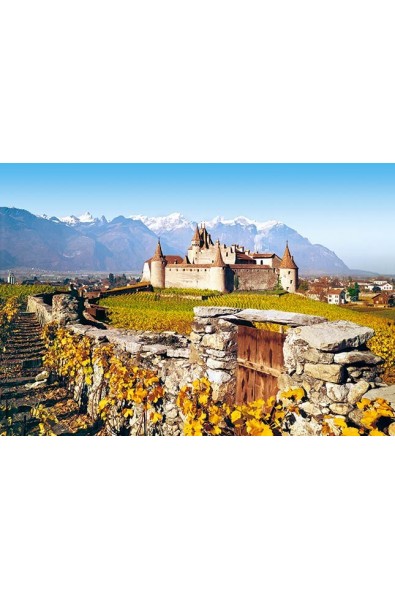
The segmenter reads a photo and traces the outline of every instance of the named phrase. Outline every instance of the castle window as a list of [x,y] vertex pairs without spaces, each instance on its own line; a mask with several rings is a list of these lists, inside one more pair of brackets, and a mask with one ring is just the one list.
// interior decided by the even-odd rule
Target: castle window
[[290,284],[294,283],[292,282],[294,281],[290,280]]
[[288,271],[288,275],[292,274],[290,273],[292,272]]

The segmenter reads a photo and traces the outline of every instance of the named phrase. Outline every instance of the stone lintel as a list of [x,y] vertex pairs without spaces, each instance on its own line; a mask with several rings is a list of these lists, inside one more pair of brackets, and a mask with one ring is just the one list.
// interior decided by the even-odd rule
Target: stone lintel
[[284,311],[270,310],[263,310],[245,309],[247,310],[242,310],[232,317],[224,317],[225,320],[228,320],[234,323],[243,324],[239,322],[241,320],[249,322],[260,322],[275,323],[292,327],[299,327],[326,322],[328,320],[322,317]]
[[208,306],[197,306],[193,308],[195,317],[204,318],[212,318],[221,316],[226,315],[232,315],[240,312],[241,309],[230,307]]
[[319,350],[329,352],[338,352],[350,348],[357,348],[367,342],[374,334],[374,330],[370,328],[361,326],[349,321],[337,321],[333,322],[329,322],[303,327],[298,334],[299,338],[305,341],[311,346]]

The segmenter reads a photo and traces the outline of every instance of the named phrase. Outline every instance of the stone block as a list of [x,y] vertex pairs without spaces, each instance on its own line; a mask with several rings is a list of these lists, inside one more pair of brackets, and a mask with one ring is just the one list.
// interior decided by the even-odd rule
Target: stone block
[[195,317],[211,318],[221,316],[228,315],[232,315],[240,312],[242,310],[237,308],[227,307],[214,307],[202,306],[198,306],[193,309]]
[[351,384],[341,385],[330,383],[326,383],[327,397],[333,402],[340,403],[346,401],[350,390],[353,386]]
[[348,415],[348,419],[356,426],[358,427],[362,427],[361,420],[363,416],[364,412],[361,410],[357,408],[356,408],[351,411],[350,411]]
[[321,427],[317,421],[313,420],[307,420],[298,415],[295,415],[295,421],[290,427],[290,431],[291,435],[296,436],[315,436],[320,434]]
[[193,364],[204,365],[205,363],[204,357],[202,353],[198,350],[196,346],[191,346],[189,358],[190,363]]
[[207,355],[216,357],[217,358],[223,358],[229,356],[236,356],[236,354],[218,350],[210,349],[212,348],[207,348],[205,351]]
[[380,364],[384,361],[382,358],[369,351],[352,350],[348,352],[342,352],[334,356],[334,363],[339,364],[347,365],[357,363],[363,363],[369,365],[375,365]]
[[282,373],[278,378],[278,386],[280,390],[285,391],[295,386],[295,382],[293,380],[288,374]]
[[303,349],[298,355],[298,359],[307,362],[313,363],[317,363],[330,364],[334,362],[335,355],[333,353],[325,352],[321,352],[315,348],[308,347],[307,349]]
[[316,379],[328,382],[339,384],[343,382],[345,373],[345,368],[341,365],[337,365],[331,364],[327,365],[323,364],[317,364],[305,363],[305,373]]
[[348,414],[352,409],[352,408],[353,407],[346,403],[333,403],[329,405],[329,407],[330,411],[335,414],[344,416]]
[[395,385],[385,387],[381,387],[369,390],[369,391],[363,394],[363,398],[374,399],[380,398],[385,400],[395,408]]
[[190,349],[188,348],[178,348],[172,349],[174,348],[168,348],[167,352],[167,356],[173,358],[189,358],[190,353]]
[[357,348],[367,342],[374,334],[374,330],[367,327],[363,327],[348,321],[338,321],[334,322],[327,322],[304,327],[300,329],[299,337],[313,347],[324,352],[339,352],[348,348]]
[[308,401],[299,404],[299,408],[305,412],[306,413],[313,416],[317,416],[322,414],[321,410],[314,404]]
[[190,334],[190,341],[194,344],[200,344],[200,343],[202,339],[202,335],[199,334],[193,331]]
[[294,327],[310,325],[326,322],[326,319],[322,317],[283,311],[271,310],[262,310],[246,309],[238,312],[236,318],[246,321],[253,322],[267,322],[280,324]]
[[228,372],[217,370],[207,369],[207,376],[209,380],[213,383],[220,385],[224,384],[230,381],[232,377]]
[[225,361],[217,360],[212,358],[208,358],[207,361],[207,367],[211,369],[228,370],[230,370],[235,369],[237,364],[236,361]]
[[388,435],[391,436],[395,436],[395,423],[391,423],[388,428]]
[[349,394],[348,399],[349,403],[354,404],[360,400],[368,391],[370,387],[369,383],[365,381],[360,381],[354,385],[352,385]]
[[226,349],[232,337],[229,333],[223,333],[219,334],[215,334],[213,335],[207,334],[202,338],[201,345],[206,348],[209,348],[222,351]]

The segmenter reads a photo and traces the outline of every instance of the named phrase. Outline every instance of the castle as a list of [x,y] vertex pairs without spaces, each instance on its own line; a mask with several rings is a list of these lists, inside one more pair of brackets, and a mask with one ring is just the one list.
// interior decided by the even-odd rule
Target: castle
[[280,283],[284,290],[295,293],[298,283],[298,268],[291,255],[287,243],[282,260],[274,253],[251,253],[243,247],[235,244],[228,246],[219,242],[213,243],[211,236],[204,225],[200,228],[196,227],[187,255],[183,258],[176,255],[163,255],[159,239],[153,257],[146,261],[143,268],[142,281],[150,282],[152,286],[160,288],[191,288],[217,290],[221,292],[265,290],[274,289]]

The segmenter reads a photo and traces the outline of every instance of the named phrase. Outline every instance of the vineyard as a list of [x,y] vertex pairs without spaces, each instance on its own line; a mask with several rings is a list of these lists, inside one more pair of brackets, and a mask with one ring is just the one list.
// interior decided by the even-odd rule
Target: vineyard
[[[273,295],[232,293],[225,295],[217,295],[198,302],[199,305],[210,306],[226,306],[244,309],[248,308],[265,310],[273,309],[322,316],[332,321],[341,320],[347,320],[375,329],[376,335],[368,344],[370,349],[385,360],[385,379],[388,383],[395,382],[395,322],[372,314],[353,311],[349,309],[313,301],[298,295],[288,294],[280,296]],[[190,334],[193,317],[193,309],[197,304],[195,299],[185,298],[182,293],[176,294],[164,294],[158,291],[151,293],[140,293],[104,299],[100,303],[109,308],[109,317],[111,326],[139,331],[173,331],[183,334]]]
[[32,296],[47,293],[52,293],[56,291],[60,291],[60,289],[49,285],[0,285],[0,307],[10,298],[15,298],[19,306],[23,306],[26,304],[28,296]]

